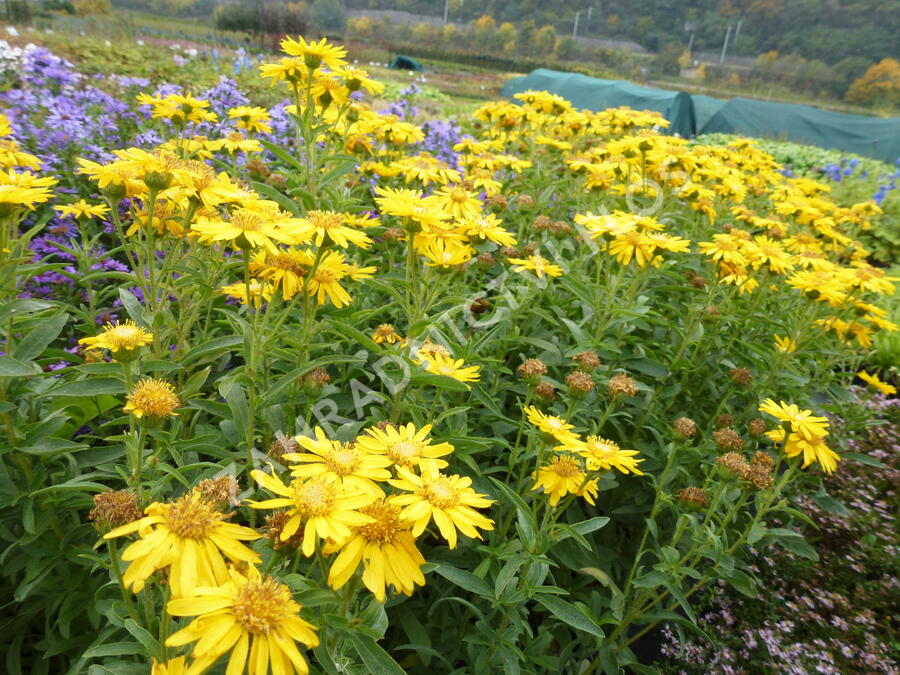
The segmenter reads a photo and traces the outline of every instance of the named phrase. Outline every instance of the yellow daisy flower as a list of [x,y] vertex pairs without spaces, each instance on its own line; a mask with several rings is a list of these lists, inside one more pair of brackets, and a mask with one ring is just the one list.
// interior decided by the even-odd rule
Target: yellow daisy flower
[[333,476],[341,483],[374,492],[380,496],[384,493],[375,483],[391,478],[391,473],[385,468],[391,465],[391,460],[386,456],[370,453],[353,443],[344,443],[328,439],[325,433],[320,427],[315,427],[315,439],[305,436],[298,436],[294,439],[309,453],[286,453],[282,459],[299,463],[289,467],[293,477],[305,478],[323,475]]
[[532,255],[527,258],[522,259],[518,258],[508,258],[507,261],[515,265],[513,269],[518,272],[527,271],[533,271],[536,276],[540,279],[546,275],[552,277],[558,277],[562,275],[563,271],[561,267],[551,263],[539,255]]
[[596,436],[590,435],[583,441],[579,439],[573,442],[565,443],[555,449],[573,452],[583,457],[589,470],[610,470],[614,468],[623,473],[633,473],[637,475],[644,475],[636,466],[644,460],[634,458],[638,453],[634,450],[623,450],[613,441]]
[[312,210],[307,213],[305,217],[297,220],[297,234],[303,242],[313,241],[316,246],[321,246],[325,243],[333,243],[342,248],[347,248],[352,243],[363,248],[368,248],[372,240],[363,232],[345,225],[345,218],[343,214],[329,211]]
[[487,239],[500,246],[512,247],[516,245],[517,241],[513,235],[502,227],[502,221],[492,214],[489,214],[484,216],[480,215],[463,219],[460,223],[460,228],[470,237],[482,240]]
[[265,108],[254,106],[239,106],[228,110],[228,117],[234,120],[237,128],[246,130],[250,132],[267,133],[271,133],[271,127],[268,123],[270,119],[270,114]]
[[157,662],[154,657],[151,661],[151,675],[188,675],[189,670],[184,656],[180,656],[161,663]]
[[554,507],[564,496],[571,494],[582,497],[590,504],[594,506],[598,490],[597,479],[586,480],[586,475],[579,463],[569,456],[554,455],[548,464],[540,468],[532,477],[535,481],[533,490],[543,489],[549,497],[549,504]]
[[430,356],[422,356],[420,350],[420,357],[417,361],[420,365],[424,365],[426,372],[450,377],[464,383],[479,381],[480,377],[479,372],[481,366],[465,366],[463,359],[455,359],[439,354],[434,354]]
[[[256,279],[251,279],[249,285],[249,295],[252,302],[255,307],[260,307],[263,301],[270,302],[275,287],[269,283],[262,283]],[[244,282],[238,282],[230,285],[223,286],[220,291],[244,305],[248,304],[248,285]]]
[[886,396],[898,393],[897,392],[897,388],[880,380],[877,374],[870,374],[865,371],[859,371],[857,376],[871,386]]
[[[839,455],[829,448],[824,441],[824,437],[805,438],[796,432],[792,432],[788,436],[784,448],[785,455],[792,458],[803,454],[802,468],[806,468],[814,462],[818,463],[826,473],[833,473],[840,459]],[[785,431],[782,427],[766,432],[766,436],[776,444],[784,442]]]
[[370,517],[360,513],[358,509],[371,503],[377,499],[377,495],[357,490],[339,483],[335,477],[326,474],[303,480],[297,479],[286,485],[276,477],[255,469],[250,475],[263,487],[280,496],[273,499],[248,502],[252,509],[272,509],[287,508],[291,516],[281,531],[280,538],[284,542],[296,533],[303,526],[302,552],[308,557],[313,555],[317,538],[342,542],[351,536],[351,528],[373,521]]
[[387,586],[393,586],[397,592],[411,595],[416,585],[424,586],[425,580],[420,568],[426,561],[417,548],[411,531],[412,525],[401,517],[401,508],[394,498],[387,498],[361,508],[361,512],[371,517],[374,521],[355,528],[351,537],[341,548],[329,571],[328,582],[333,589],[338,590],[349,580],[362,562],[363,566],[362,581],[380,603],[385,601]]
[[573,426],[561,418],[543,413],[534,406],[528,406],[523,409],[529,422],[543,432],[550,435],[561,443],[572,443],[578,440],[578,435],[572,432]]
[[180,406],[180,401],[172,385],[164,380],[152,378],[144,378],[135,385],[132,391],[127,397],[127,402],[123,412],[134,414],[139,419],[144,417],[155,418],[162,418],[168,416],[176,416],[174,410]]
[[303,288],[305,277],[314,262],[314,256],[304,250],[291,248],[285,249],[278,249],[274,252],[262,248],[252,256],[250,263],[250,273],[270,283],[273,289],[281,289],[283,297],[288,301]]
[[298,36],[297,40],[290,38],[283,39],[280,44],[283,51],[290,56],[303,57],[305,64],[313,70],[323,64],[331,70],[335,70],[345,65],[347,52],[343,46],[329,44],[325,37],[318,41],[306,41],[302,36]]
[[455,450],[450,443],[432,444],[430,439],[431,425],[426,425],[417,431],[413,423],[399,426],[387,425],[383,430],[372,426],[355,439],[356,445],[367,452],[386,456],[395,467],[412,468],[424,462],[432,463],[439,468],[447,467],[447,462],[439,458],[450,454]]
[[766,413],[783,422],[789,423],[793,432],[809,442],[819,438],[823,438],[828,435],[827,429],[829,425],[828,417],[813,416],[812,410],[801,410],[794,404],[788,404],[783,402],[777,403],[768,397],[758,408],[759,411]]
[[778,335],[774,335],[774,340],[777,350],[783,353],[792,353],[796,351],[797,345],[796,341],[789,337],[783,337]]
[[412,536],[419,537],[432,519],[452,550],[457,545],[457,529],[468,537],[482,539],[476,528],[493,530],[493,522],[474,509],[488,507],[494,502],[471,489],[472,479],[456,475],[442,475],[433,463],[423,463],[419,465],[420,476],[402,467],[396,468],[400,478],[388,481],[396,488],[410,493],[393,497],[394,503],[404,507],[399,517],[413,522]]
[[101,217],[110,211],[107,205],[101,204],[91,204],[82,199],[72,204],[66,205],[58,205],[53,207],[57,212],[64,216],[68,215],[77,218],[82,218]]
[[151,343],[153,339],[153,334],[138,326],[132,320],[126,320],[122,323],[107,323],[102,333],[94,337],[83,338],[79,340],[79,344],[83,345],[89,349],[107,349],[115,353],[121,351],[129,352]]
[[141,538],[127,547],[122,554],[122,559],[131,563],[123,575],[124,584],[136,593],[143,589],[146,579],[157,570],[170,567],[168,578],[172,597],[181,598],[200,586],[215,586],[228,580],[223,553],[234,562],[258,563],[262,559],[240,541],[257,539],[261,536],[252,529],[226,522],[227,515],[218,511],[213,503],[205,499],[198,492],[191,492],[172,502],[166,503],[155,502],[145,509],[146,517],[114,529],[103,536],[106,540],[137,532]]
[[293,598],[290,588],[270,577],[262,576],[255,567],[249,566],[245,575],[232,568],[228,579],[221,586],[199,588],[189,597],[170,600],[166,609],[172,616],[197,616],[195,620],[166,640],[166,646],[178,647],[194,642],[190,672],[199,673],[209,668],[221,657],[231,651],[227,668],[228,675],[242,674],[246,665],[249,675],[267,675],[270,663],[272,674],[283,675],[295,674],[308,675],[308,665],[295,643],[299,642],[311,649],[319,644],[314,627],[299,616],[301,607]]
[[483,202],[472,192],[459,185],[446,185],[435,191],[433,196],[437,207],[449,214],[455,219],[460,220],[467,218],[474,218],[482,214]]
[[406,341],[398,334],[397,334],[393,325],[384,323],[386,324],[380,324],[371,335],[371,339],[377,344],[396,344],[405,345]]

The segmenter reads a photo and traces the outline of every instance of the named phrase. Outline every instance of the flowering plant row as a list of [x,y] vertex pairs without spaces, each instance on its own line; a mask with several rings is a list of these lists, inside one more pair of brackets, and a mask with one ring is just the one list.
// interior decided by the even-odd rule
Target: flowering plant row
[[[421,149],[427,132],[412,120],[362,103],[382,86],[348,62],[343,47],[285,38],[281,60],[261,65],[261,76],[286,91],[289,132],[273,140],[273,114],[246,102],[217,113],[206,98],[165,90],[136,96],[156,135],[151,146],[104,149],[77,159],[77,174],[50,175],[24,145],[22,115],[0,125],[0,315],[4,328],[0,373],[7,584],[23,607],[13,652],[26,671],[91,668],[93,672],[224,673],[386,672],[612,672],[643,669],[630,645],[664,621],[698,631],[690,597],[716,579],[749,590],[755,581],[741,554],[750,545],[780,544],[803,556],[811,549],[791,526],[811,520],[781,497],[786,488],[821,493],[820,473],[839,471],[842,439],[829,437],[828,409],[839,406],[875,332],[897,330],[878,303],[895,281],[870,264],[856,233],[877,225],[881,210],[872,202],[839,206],[820,182],[782,175],[773,159],[745,140],[722,146],[691,145],[662,133],[667,122],[654,113],[620,109],[591,114],[543,91],[478,108],[464,137],[440,153]],[[70,290],[39,291],[47,273],[60,274]],[[50,222],[59,223],[59,235],[35,249]],[[891,385],[866,372],[873,386],[889,392]]]

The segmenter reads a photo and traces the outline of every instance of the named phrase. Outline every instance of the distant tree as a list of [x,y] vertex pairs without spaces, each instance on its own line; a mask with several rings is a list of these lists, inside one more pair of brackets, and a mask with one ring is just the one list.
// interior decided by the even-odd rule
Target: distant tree
[[885,58],[880,62],[869,67],[863,76],[853,83],[847,93],[846,100],[852,103],[868,105],[886,105],[894,107],[900,106],[900,61],[892,58]]
[[508,51],[512,51],[516,48],[518,40],[518,33],[514,24],[510,22],[505,22],[499,26],[496,32],[496,39],[499,44]]
[[857,56],[850,56],[845,58],[833,66],[831,70],[831,83],[830,90],[832,94],[839,96],[843,98],[846,94],[853,82],[863,76],[867,69],[872,63],[868,58]]
[[109,14],[112,8],[110,0],[74,0],[73,5],[76,13],[81,15],[104,14]]
[[680,61],[683,50],[683,46],[676,43],[667,43],[660,51],[654,61],[654,66],[659,73],[666,75],[678,75],[680,68]]
[[552,52],[556,44],[557,33],[555,28],[550,25],[545,25],[535,33],[534,41],[538,52],[547,55]]
[[347,17],[340,3],[336,0],[315,0],[310,10],[310,17],[313,23],[317,27],[324,31],[331,32],[342,32],[346,26]]
[[579,51],[578,43],[570,36],[566,36],[557,39],[554,48],[554,54],[558,59],[565,60],[570,60],[575,58]]
[[356,38],[368,39],[373,37],[375,28],[375,22],[369,17],[363,16],[361,17],[348,19],[347,24],[347,30],[349,35]]

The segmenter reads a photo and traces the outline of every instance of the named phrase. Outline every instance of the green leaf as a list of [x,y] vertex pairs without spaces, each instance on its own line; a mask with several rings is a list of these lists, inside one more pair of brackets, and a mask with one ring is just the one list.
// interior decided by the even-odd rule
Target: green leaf
[[16,360],[29,361],[40,356],[50,343],[58,337],[70,317],[65,313],[57,313],[39,323],[20,340],[13,351],[12,355]]
[[182,363],[186,365],[191,363],[201,358],[224,352],[230,348],[239,345],[243,342],[243,337],[236,335],[230,335],[222,337],[215,338],[193,348],[186,352],[182,358]]
[[527,548],[532,549],[536,541],[537,535],[537,524],[535,516],[531,509],[517,493],[504,483],[490,476],[489,480],[504,499],[517,509],[517,521],[523,537],[523,543]]
[[231,412],[231,419],[234,424],[239,442],[243,443],[246,439],[249,410],[246,393],[243,387],[235,381],[232,380],[227,382],[220,384],[219,389],[220,394],[225,400]]
[[605,633],[595,620],[589,617],[574,605],[553,595],[539,594],[534,599],[552,614],[567,624],[577,629],[601,638],[605,638]]
[[289,197],[285,195],[274,187],[265,183],[252,181],[250,184],[253,189],[279,204],[288,212],[297,216],[301,216],[301,211],[296,202]]
[[419,372],[412,375],[410,379],[410,385],[415,386],[432,386],[451,391],[466,392],[470,390],[469,386],[465,383],[448,376],[430,373],[423,373]]
[[0,377],[17,377],[30,376],[37,373],[37,369],[33,364],[25,363],[17,360],[11,356],[0,356]]
[[362,660],[367,672],[373,675],[405,675],[403,668],[382,648],[372,638],[357,631],[353,630],[345,633]]
[[812,496],[813,501],[821,508],[829,513],[844,517],[849,516],[850,513],[844,505],[838,500],[826,494],[821,495],[816,495]]
[[452,583],[465,590],[473,592],[485,598],[493,598],[493,592],[491,588],[485,580],[471,573],[449,565],[441,563],[436,567],[435,571]]
[[585,535],[600,529],[610,522],[610,517],[595,517],[578,523],[571,526],[580,534]]
[[81,655],[85,659],[111,656],[132,655],[136,655],[142,653],[141,645],[135,642],[114,642],[100,645],[89,649]]
[[125,393],[125,386],[123,381],[118,379],[98,377],[64,383],[59,386],[49,390],[48,393],[57,396],[72,396],[74,397],[83,396],[87,397],[108,394],[113,395]]
[[881,462],[867,455],[853,452],[846,452],[841,455],[845,459],[850,459],[859,462],[864,465],[879,468],[884,468],[885,465]]
[[132,619],[125,619],[124,628],[143,645],[146,651],[147,656],[152,657],[161,663],[165,660],[161,644],[145,629],[139,625]]
[[136,323],[140,325],[146,324],[143,308],[135,295],[125,288],[118,288],[118,294],[124,308],[129,317]]

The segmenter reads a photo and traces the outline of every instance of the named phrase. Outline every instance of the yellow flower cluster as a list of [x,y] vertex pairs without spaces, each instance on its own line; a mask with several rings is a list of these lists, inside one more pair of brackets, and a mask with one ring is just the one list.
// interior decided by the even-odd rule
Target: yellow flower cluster
[[282,458],[290,462],[292,480],[286,484],[276,476],[259,470],[251,472],[256,481],[276,498],[249,503],[255,509],[284,509],[289,516],[279,535],[282,542],[302,533],[302,553],[311,557],[319,540],[325,555],[338,554],[329,570],[329,584],[336,589],[342,587],[362,563],[364,585],[383,603],[388,585],[408,595],[425,582],[420,568],[425,562],[415,543],[432,521],[452,549],[457,545],[457,530],[470,537],[481,538],[478,529],[493,530],[493,523],[475,509],[488,507],[492,502],[473,490],[470,478],[440,473],[449,464],[443,459],[455,450],[449,443],[432,443],[430,424],[418,429],[412,425],[371,427],[348,443],[331,440],[317,427],[314,438],[300,437],[296,439],[304,453],[287,453]]
[[783,422],[784,426],[765,433],[773,442],[783,444],[785,453],[789,458],[803,454],[802,469],[817,461],[825,472],[832,473],[835,469],[840,458],[835,452],[828,448],[824,441],[828,434],[829,421],[826,417],[814,416],[810,410],[801,410],[796,405],[783,402],[777,403],[771,399],[766,399],[759,407],[760,411],[768,414]]
[[12,136],[12,130],[8,119],[0,113],[0,219],[21,212],[22,207],[33,210],[36,204],[44,203],[52,197],[51,187],[56,184],[56,179],[49,177],[40,177],[25,169],[40,170],[41,164],[37,157],[21,150],[16,140]]
[[528,421],[545,435],[548,443],[559,443],[554,447],[555,453],[548,463],[539,467],[532,477],[535,481],[534,490],[543,489],[548,496],[550,505],[554,506],[568,494],[583,498],[592,505],[598,493],[598,477],[601,472],[615,469],[625,474],[644,475],[636,466],[644,460],[636,459],[637,451],[623,449],[613,441],[590,434],[584,438],[572,431],[575,427],[561,418],[543,413],[532,405],[524,409]]

